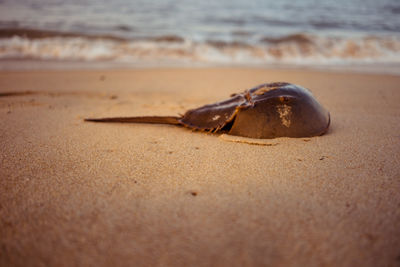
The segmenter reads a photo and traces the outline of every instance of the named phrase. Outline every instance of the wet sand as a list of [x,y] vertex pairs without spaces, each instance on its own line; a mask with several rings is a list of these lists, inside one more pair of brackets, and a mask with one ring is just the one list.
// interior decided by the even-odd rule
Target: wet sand
[[[42,71],[0,72],[0,93],[21,93],[0,96],[0,266],[400,266],[400,76],[291,70],[235,69],[200,69],[155,69],[100,71]],[[331,112],[332,123],[329,132],[321,137],[292,139],[284,138],[270,140],[267,146],[230,142],[216,134],[205,134],[178,127],[165,125],[99,124],[83,122],[84,117],[151,115],[175,115],[191,108],[225,99],[231,94],[264,82],[287,81],[309,88],[320,102]]]

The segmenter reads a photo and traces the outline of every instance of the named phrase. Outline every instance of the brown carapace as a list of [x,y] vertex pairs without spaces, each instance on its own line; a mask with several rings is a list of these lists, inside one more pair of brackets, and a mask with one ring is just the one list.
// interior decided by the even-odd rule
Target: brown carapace
[[212,132],[224,132],[233,135],[254,138],[301,137],[310,137],[324,134],[328,130],[330,123],[330,113],[322,107],[308,90],[302,87],[288,83],[281,82],[263,84],[238,94],[234,94],[227,100],[189,110],[182,116],[153,116],[135,117],[93,118],[84,119],[85,121],[98,122],[141,123],[171,124],[184,126],[191,129]]

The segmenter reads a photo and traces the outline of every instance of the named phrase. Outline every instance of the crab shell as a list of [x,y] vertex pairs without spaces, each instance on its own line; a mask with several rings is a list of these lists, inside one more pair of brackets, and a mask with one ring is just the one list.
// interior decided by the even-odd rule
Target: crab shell
[[295,137],[310,137],[324,134],[328,129],[330,122],[330,115],[328,111],[324,109],[307,89],[290,83],[266,83],[239,94],[232,95],[230,99],[187,111],[179,120],[181,124],[189,128],[206,131],[216,132],[221,130],[226,131],[232,135],[256,138]]

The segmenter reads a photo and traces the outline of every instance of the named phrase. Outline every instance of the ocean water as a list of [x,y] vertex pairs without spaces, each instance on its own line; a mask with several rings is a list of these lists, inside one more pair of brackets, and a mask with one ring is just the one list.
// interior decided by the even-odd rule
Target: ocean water
[[291,0],[216,0],[212,1],[184,0],[6,0],[0,0],[0,68],[7,68],[12,61],[49,62],[74,63],[75,67],[81,63],[105,66],[121,65],[130,66],[176,66],[221,65],[272,66],[276,65],[341,67],[346,66],[382,68],[396,72],[400,69],[400,0],[328,0],[324,1],[308,0],[295,1]]

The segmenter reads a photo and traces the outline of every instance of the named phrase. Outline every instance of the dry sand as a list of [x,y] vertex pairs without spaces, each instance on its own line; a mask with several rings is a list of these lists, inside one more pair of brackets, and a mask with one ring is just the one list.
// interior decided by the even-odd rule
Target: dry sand
[[[400,266],[400,77],[389,76],[290,70],[236,69],[149,69],[116,71],[52,71],[0,72],[0,92],[32,92],[36,94],[0,97],[0,266]],[[99,124],[82,122],[85,116],[174,115],[201,105],[224,99],[231,94],[264,82],[285,81],[299,84],[311,89],[318,100],[331,112],[332,120],[330,131],[322,137],[294,139],[283,138],[272,140],[270,147],[230,142],[216,135],[200,133],[169,125]]]

